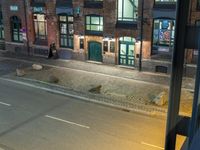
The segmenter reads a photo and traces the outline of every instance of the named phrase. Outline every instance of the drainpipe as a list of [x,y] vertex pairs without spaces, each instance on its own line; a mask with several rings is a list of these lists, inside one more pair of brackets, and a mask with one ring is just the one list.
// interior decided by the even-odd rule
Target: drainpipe
[[142,7],[141,14],[141,20],[140,24],[141,22],[140,29],[140,48],[139,63],[139,71],[142,71],[142,56],[143,42],[143,27],[144,13],[144,0],[142,0],[142,4],[141,9]]
[[24,12],[25,18],[25,22],[26,32],[25,30],[26,34],[27,42],[26,40],[27,49],[28,57],[30,55],[30,51],[29,40],[28,29],[27,16],[27,7],[26,0],[23,0],[24,4]]

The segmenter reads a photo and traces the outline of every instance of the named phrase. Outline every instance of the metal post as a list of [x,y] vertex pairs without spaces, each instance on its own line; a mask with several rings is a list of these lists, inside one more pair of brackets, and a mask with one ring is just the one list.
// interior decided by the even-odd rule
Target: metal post
[[140,33],[140,48],[139,63],[139,71],[143,70],[142,69],[142,56],[143,42],[143,28],[144,14],[144,0],[142,0],[142,4],[141,8],[142,6],[141,14],[141,18]]
[[176,12],[176,24],[175,39],[173,55],[172,66],[171,81],[170,86],[169,101],[168,112],[167,123],[165,145],[165,150],[175,150],[176,142],[176,136],[177,132],[176,129],[178,117],[180,100],[182,82],[183,70],[184,59],[185,49],[185,45],[186,27],[188,18],[189,6],[189,0],[179,0],[177,1]]
[[198,40],[199,38],[198,51],[198,60],[196,73],[195,88],[194,99],[193,103],[192,116],[190,124],[189,135],[189,145],[190,145],[192,141],[194,136],[196,133],[198,129],[200,124],[199,123],[200,119],[199,121],[200,113],[200,32],[199,30],[199,35]]
[[30,55],[30,50],[29,41],[28,28],[27,15],[27,5],[26,0],[24,0],[24,8],[25,22],[26,30],[26,34],[27,42],[26,40],[27,48],[28,55]]

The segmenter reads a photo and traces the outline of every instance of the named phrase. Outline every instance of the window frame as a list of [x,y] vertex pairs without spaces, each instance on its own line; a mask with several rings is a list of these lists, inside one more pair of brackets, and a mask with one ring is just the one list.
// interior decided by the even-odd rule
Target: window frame
[[[128,22],[133,22],[131,23],[136,22],[137,22],[138,18],[138,14],[139,7],[137,5],[136,11],[133,9],[133,16],[132,20],[125,20],[123,19],[124,17],[123,18],[124,10],[124,1],[126,0],[122,0],[122,7],[121,5],[122,9],[122,19],[120,19],[119,18],[119,0],[117,0],[117,22],[121,22],[121,23],[125,22],[123,23]],[[136,13],[137,11],[137,16],[136,14],[137,17],[135,18],[134,19],[135,11]],[[137,3],[139,6],[139,0],[136,1],[138,1]],[[135,1],[137,0],[133,0]]]
[[[21,28],[22,30],[22,24],[21,19],[17,16],[11,16],[10,19],[11,35],[11,38],[13,42],[22,43],[23,43],[22,33]],[[17,35],[17,41],[15,38]],[[16,26],[18,28],[13,28]]]
[[[34,31],[35,39],[35,43],[42,44],[46,45],[47,43],[48,38],[47,23],[46,15],[45,11],[45,7],[38,7],[34,7],[34,10],[32,16],[33,14],[33,21]],[[40,23],[43,23],[44,27],[44,35],[40,33]],[[39,21],[38,19],[38,15],[44,15],[44,19],[43,21]],[[37,17],[36,19],[34,18]],[[36,26],[37,23],[37,28]],[[38,10],[36,9],[38,8]],[[42,41],[44,42],[41,42]]]
[[[60,14],[58,15],[59,27],[59,37],[60,47],[65,48],[72,48],[73,50],[74,44],[74,39],[73,34],[74,36],[73,32],[71,35],[69,29],[69,25],[72,25],[73,27],[73,31],[74,29],[74,21],[73,21],[69,21],[69,17],[72,17],[73,19],[74,20],[73,16],[71,15],[64,14]],[[66,32],[65,34],[61,32],[62,28],[61,29],[61,24],[65,24],[66,26]],[[62,41],[61,43],[62,38],[65,39],[66,37],[67,43],[66,45],[62,45]],[[60,20],[60,17],[65,17],[66,21],[64,21]],[[72,46],[70,46],[69,41],[71,38]]]
[[[98,35],[102,35],[104,30],[104,20],[103,16],[99,15],[96,15],[92,14],[90,15],[86,15],[85,18],[85,33],[87,34]],[[92,18],[98,18],[99,20],[99,24],[92,24]],[[99,29],[100,30],[93,30],[92,31],[91,26],[99,26]],[[87,17],[91,18],[90,19],[90,23],[88,25],[87,22]],[[90,30],[87,29],[88,26],[90,26]],[[101,22],[101,18],[102,20],[102,25]],[[101,27],[102,29],[101,31],[100,29]]]

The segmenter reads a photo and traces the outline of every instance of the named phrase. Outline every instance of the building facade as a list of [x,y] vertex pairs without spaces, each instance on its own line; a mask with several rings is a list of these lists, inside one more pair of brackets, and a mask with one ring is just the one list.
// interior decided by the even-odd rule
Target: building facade
[[[67,59],[75,59],[85,61],[92,61],[131,67],[132,68],[138,68],[140,55],[142,59],[142,69],[148,71],[169,73],[171,69],[171,62],[174,40],[176,4],[176,0],[144,0],[144,5],[142,5],[142,0],[0,0],[0,49],[31,55],[48,57],[50,47],[54,42],[59,54],[60,58]],[[187,23],[193,25],[200,25],[200,0],[191,0],[190,15]],[[196,60],[198,54],[197,50],[187,49],[185,59],[186,73],[193,74],[195,66]],[[141,42],[142,40],[142,48],[140,51]],[[141,27],[143,27],[143,32],[141,33]],[[141,34],[143,35],[141,41]]]

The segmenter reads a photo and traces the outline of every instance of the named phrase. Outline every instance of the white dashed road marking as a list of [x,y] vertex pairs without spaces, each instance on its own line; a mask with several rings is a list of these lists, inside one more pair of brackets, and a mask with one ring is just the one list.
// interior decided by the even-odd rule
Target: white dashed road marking
[[[7,103],[1,102],[0,103],[1,105],[10,106],[12,105]],[[1,149],[0,148],[0,150],[1,150]]]
[[69,121],[65,120],[55,117],[47,115],[45,115],[45,117],[56,120],[62,122],[67,123],[73,125],[79,126],[80,127],[89,129],[91,127],[83,125]]

